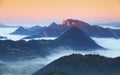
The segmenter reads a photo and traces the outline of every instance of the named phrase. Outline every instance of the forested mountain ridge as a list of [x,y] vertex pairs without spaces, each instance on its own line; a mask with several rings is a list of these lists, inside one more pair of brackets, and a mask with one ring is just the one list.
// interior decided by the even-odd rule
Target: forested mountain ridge
[[31,75],[120,75],[120,57],[114,58],[108,58],[103,56],[97,55],[90,55],[92,54],[87,55],[75,54],[71,54],[73,55],[65,56],[64,56],[52,62],[38,71]]

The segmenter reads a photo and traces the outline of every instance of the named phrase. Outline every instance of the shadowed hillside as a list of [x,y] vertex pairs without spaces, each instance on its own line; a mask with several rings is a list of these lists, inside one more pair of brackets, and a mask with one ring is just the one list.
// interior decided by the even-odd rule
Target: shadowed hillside
[[75,50],[89,50],[92,49],[90,50],[95,49],[100,49],[101,48],[102,50],[102,47],[100,46],[93,40],[82,31],[77,27],[79,26],[72,26],[71,28],[58,38],[55,40],[57,46],[57,44],[60,46],[68,46]]
[[71,55],[62,57],[54,61],[41,69],[33,74],[31,75],[120,75],[120,57],[114,58],[109,58],[98,55],[85,55],[77,54],[73,54]]

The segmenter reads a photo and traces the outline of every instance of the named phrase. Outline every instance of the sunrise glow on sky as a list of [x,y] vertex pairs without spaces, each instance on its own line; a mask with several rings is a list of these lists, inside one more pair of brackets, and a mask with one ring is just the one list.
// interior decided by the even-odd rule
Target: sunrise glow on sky
[[46,25],[53,21],[58,22],[64,19],[72,18],[75,19],[91,22],[114,22],[119,21],[120,23],[120,0],[0,0],[0,23],[4,23],[10,25],[35,25],[37,24],[42,25]]

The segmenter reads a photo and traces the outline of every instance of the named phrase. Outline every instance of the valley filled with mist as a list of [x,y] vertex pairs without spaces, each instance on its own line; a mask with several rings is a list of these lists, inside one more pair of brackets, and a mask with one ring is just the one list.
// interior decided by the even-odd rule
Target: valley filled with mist
[[120,75],[120,0],[0,0],[0,75]]
[[[120,48],[119,43],[120,45],[120,39],[108,38],[102,38],[90,37],[94,40],[95,40],[96,43],[105,48],[107,48],[107,50],[98,50],[100,49],[93,51],[75,51],[71,49],[69,50],[63,48],[59,48],[63,50],[60,50],[56,51],[45,57],[37,57],[32,59],[28,59],[21,61],[23,60],[19,61],[12,61],[10,62],[0,61],[1,64],[5,64],[0,66],[3,66],[4,69],[2,71],[2,75],[30,75],[46,65],[55,60],[63,56],[71,54],[79,54],[79,53],[84,55],[87,54],[97,54],[108,57],[112,57],[112,58],[120,56]],[[27,36],[23,35],[11,35],[10,33],[14,32],[18,27],[15,28],[0,28],[0,34],[2,34],[2,35],[7,37],[7,39],[10,39],[16,41],[21,39]],[[38,41],[38,39],[41,40],[39,39],[50,40],[54,40],[58,37],[40,37],[42,38],[37,38]],[[5,40],[4,38],[3,40]]]

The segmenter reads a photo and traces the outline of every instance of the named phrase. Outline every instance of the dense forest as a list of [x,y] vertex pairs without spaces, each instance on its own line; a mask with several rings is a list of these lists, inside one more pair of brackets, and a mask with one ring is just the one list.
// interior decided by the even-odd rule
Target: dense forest
[[73,54],[71,55],[62,57],[54,61],[46,66],[35,73],[32,75],[120,75],[120,57],[114,58],[110,58],[98,55],[90,55],[92,54],[86,55],[77,54]]
[[24,57],[24,58],[28,57],[32,57],[30,58],[35,57],[41,56],[42,57],[43,57],[49,54],[49,51],[47,50],[46,49],[48,45],[46,44],[50,41],[49,40],[45,41],[46,40],[33,40],[27,41],[21,40],[17,41],[7,40],[0,40],[0,59],[3,60],[16,60],[20,59]]

